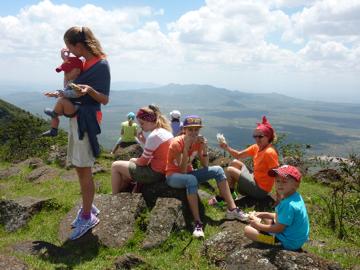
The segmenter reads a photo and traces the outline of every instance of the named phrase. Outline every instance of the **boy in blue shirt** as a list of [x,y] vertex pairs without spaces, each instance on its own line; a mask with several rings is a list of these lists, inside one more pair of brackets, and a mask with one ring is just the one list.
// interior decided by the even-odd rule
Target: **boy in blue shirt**
[[281,242],[282,246],[286,249],[291,250],[299,250],[308,239],[309,233],[309,221],[305,204],[301,196],[297,191],[301,180],[301,174],[297,168],[289,165],[284,165],[280,167],[269,171],[269,176],[275,176],[276,189],[282,199],[275,209],[275,213],[263,212],[256,212],[249,215],[249,225],[244,228],[245,236],[255,241],[273,245],[277,242]]

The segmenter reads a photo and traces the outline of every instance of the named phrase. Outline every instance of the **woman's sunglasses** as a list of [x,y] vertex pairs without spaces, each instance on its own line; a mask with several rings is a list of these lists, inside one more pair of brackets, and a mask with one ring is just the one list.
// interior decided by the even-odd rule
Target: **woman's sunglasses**
[[262,135],[253,135],[253,137],[254,139],[259,138],[260,139],[266,136]]

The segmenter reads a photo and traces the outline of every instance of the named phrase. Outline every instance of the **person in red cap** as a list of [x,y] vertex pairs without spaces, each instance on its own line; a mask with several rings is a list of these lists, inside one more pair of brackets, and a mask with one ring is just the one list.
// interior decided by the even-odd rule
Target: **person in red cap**
[[280,242],[285,249],[292,250],[300,250],[303,244],[308,240],[310,228],[308,216],[305,204],[303,199],[297,191],[301,181],[301,174],[297,168],[289,165],[284,165],[278,168],[270,170],[268,174],[276,179],[276,188],[282,199],[275,209],[275,213],[263,212],[254,212],[249,215],[249,225],[245,227],[244,232],[245,236],[254,241],[274,245],[276,242]]
[[45,96],[58,98],[58,99],[53,109],[47,108],[43,112],[52,118],[51,123],[51,129],[43,133],[42,132],[42,136],[49,136],[53,137],[58,135],[58,128],[60,121],[59,116],[63,115],[70,118],[76,114],[77,109],[77,105],[73,104],[70,99],[79,97],[79,92],[74,90],[70,86],[73,81],[79,76],[83,68],[83,63],[78,57],[70,56],[65,49],[61,49],[61,55],[63,62],[60,66],[55,69],[58,73],[62,71],[64,72],[64,89],[44,93]]
[[[229,184],[230,189],[234,197],[236,196],[235,187],[237,182],[237,191],[244,195],[248,195],[256,199],[264,199],[272,189],[274,184],[274,177],[268,175],[268,171],[271,169],[279,166],[278,156],[277,151],[273,148],[272,143],[275,138],[275,131],[264,115],[261,123],[258,123],[257,126],[253,132],[253,137],[256,143],[243,150],[238,151],[232,148],[225,143],[220,143],[220,147],[230,153],[232,157],[237,158],[231,162],[225,171]],[[253,174],[251,174],[245,164],[238,159],[252,157],[253,161]],[[208,200],[210,205],[215,205],[223,200],[219,195]]]

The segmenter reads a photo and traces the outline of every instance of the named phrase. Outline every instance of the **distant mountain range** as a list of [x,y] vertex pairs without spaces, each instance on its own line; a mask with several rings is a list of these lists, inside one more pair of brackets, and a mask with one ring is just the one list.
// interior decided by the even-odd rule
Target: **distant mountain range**
[[[130,90],[112,91],[109,104],[103,107],[104,119],[102,127],[101,142],[106,148],[110,148],[118,137],[120,123],[125,120],[126,114],[130,111],[136,112],[138,108],[153,103],[159,105],[162,111],[167,114],[174,109],[180,110],[183,115],[190,114],[197,114],[204,118],[204,126],[202,133],[207,136],[212,145],[216,145],[216,133],[223,133],[231,145],[238,148],[245,147],[253,142],[251,135],[253,130],[263,115],[267,116],[277,132],[287,134],[287,141],[312,145],[311,151],[318,154],[344,155],[352,151],[360,151],[360,104],[332,103],[302,100],[275,93],[267,94],[254,94],[218,88],[208,85],[186,85],[170,84],[165,86]],[[21,87],[15,91],[0,88],[0,97],[7,101],[33,113],[43,116],[43,108],[52,106],[54,99],[46,98],[38,92],[24,92]],[[61,125],[67,129],[67,121],[63,117]],[[112,89],[116,89],[116,85],[112,85]]]

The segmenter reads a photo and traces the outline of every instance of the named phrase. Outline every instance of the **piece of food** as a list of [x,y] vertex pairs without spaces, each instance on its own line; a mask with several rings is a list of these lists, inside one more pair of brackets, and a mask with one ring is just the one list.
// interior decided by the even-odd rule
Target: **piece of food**
[[78,86],[78,85],[74,83],[70,83],[69,85],[74,91],[81,92],[82,90],[82,88]]
[[218,133],[216,137],[217,137],[217,140],[219,144],[226,144],[226,140],[223,134]]

